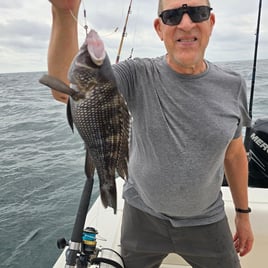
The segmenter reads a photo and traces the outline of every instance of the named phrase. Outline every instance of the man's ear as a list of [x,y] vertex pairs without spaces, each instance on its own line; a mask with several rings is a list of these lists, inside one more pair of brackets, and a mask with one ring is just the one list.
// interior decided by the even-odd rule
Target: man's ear
[[215,15],[213,12],[210,17],[211,31],[210,35],[212,32],[215,24],[216,18],[215,20]]
[[156,31],[158,35],[161,40],[162,41],[163,41],[162,26],[160,19],[161,18],[156,18],[154,21],[154,25],[155,31]]

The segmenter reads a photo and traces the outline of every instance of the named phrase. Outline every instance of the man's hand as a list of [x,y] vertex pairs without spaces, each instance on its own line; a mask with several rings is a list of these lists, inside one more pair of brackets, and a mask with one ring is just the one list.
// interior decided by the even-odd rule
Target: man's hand
[[254,239],[253,233],[251,227],[248,214],[240,214],[238,213],[235,220],[236,229],[236,233],[234,236],[234,245],[237,252],[241,257],[244,256],[251,251],[253,245]]
[[65,11],[68,10],[78,10],[78,8],[79,10],[80,0],[49,0],[54,7],[58,9],[65,10]]

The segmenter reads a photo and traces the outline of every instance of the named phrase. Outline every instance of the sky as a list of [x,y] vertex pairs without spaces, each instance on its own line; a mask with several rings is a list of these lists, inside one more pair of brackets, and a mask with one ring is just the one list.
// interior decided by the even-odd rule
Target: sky
[[[23,0],[17,0],[7,1],[1,0],[0,7],[0,73],[43,71],[47,71],[47,55],[51,26],[51,6],[47,0],[37,0],[33,1]],[[216,15],[216,22],[206,55],[207,59],[215,62],[249,60],[253,59],[256,33],[259,0],[245,0],[241,1],[229,0],[211,0],[213,11]],[[100,1],[84,0],[78,17],[79,25],[79,40],[81,45],[85,37],[83,7],[87,12],[87,24],[98,31],[104,42],[111,61],[115,61],[130,0],[104,0]],[[152,57],[163,55],[165,51],[163,44],[159,39],[154,30],[153,23],[157,13],[158,0],[133,0],[131,13],[127,29],[127,35],[124,39],[123,49],[120,58],[122,60],[132,57]],[[262,15],[258,59],[268,59],[268,1],[262,1]]]

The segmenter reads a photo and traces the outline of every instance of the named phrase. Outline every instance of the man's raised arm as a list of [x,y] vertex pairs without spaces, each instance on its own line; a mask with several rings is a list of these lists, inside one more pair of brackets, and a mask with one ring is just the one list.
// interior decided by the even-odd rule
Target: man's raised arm
[[[48,52],[48,74],[57,78],[61,80],[67,84],[69,84],[67,77],[68,70],[73,58],[78,51],[78,43],[77,22],[73,17],[71,13],[77,18],[80,4],[80,0],[51,0],[52,6],[52,25],[50,41]],[[59,101],[66,103],[68,99],[68,96],[62,93],[60,93],[52,89],[52,93],[54,98]]]

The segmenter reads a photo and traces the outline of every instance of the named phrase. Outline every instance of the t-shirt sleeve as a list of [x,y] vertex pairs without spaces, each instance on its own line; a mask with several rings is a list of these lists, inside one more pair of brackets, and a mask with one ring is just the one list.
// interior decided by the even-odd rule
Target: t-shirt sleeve
[[241,85],[238,97],[238,105],[240,113],[240,118],[236,132],[234,136],[234,140],[235,139],[241,136],[243,127],[250,127],[251,125],[251,119],[248,112],[247,97],[247,88],[245,80],[241,78]]
[[131,63],[127,61],[123,61],[121,62],[113,65],[113,69],[116,80],[117,86],[119,91],[123,96],[127,102],[129,102],[132,96],[130,95],[134,94],[133,90],[134,82],[134,75],[135,71],[134,64],[129,64]]

